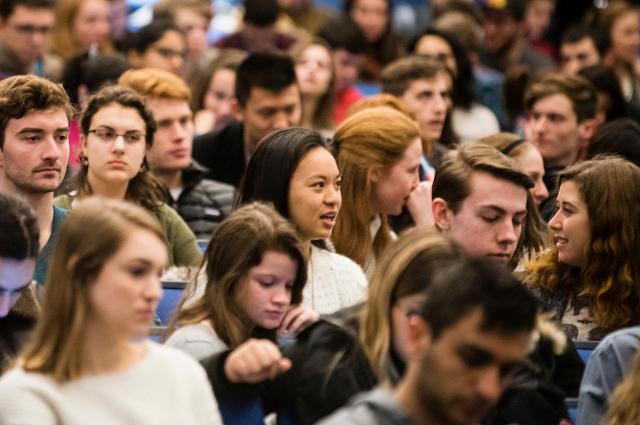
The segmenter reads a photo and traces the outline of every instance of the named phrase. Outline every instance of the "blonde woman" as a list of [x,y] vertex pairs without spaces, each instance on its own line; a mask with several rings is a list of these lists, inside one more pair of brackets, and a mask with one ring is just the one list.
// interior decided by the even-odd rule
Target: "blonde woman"
[[163,232],[156,220],[142,208],[122,201],[92,198],[82,202],[65,221],[59,233],[50,268],[42,312],[31,341],[19,355],[17,365],[0,379],[0,424],[115,424],[119,423],[152,424],[222,424],[217,406],[203,370],[195,361],[178,351],[155,344],[145,338],[162,292],[160,277],[168,261]]
[[430,207],[424,192],[419,184],[418,171],[422,154],[422,142],[417,124],[404,114],[388,107],[377,107],[363,110],[351,116],[337,128],[334,139],[337,155],[338,168],[342,177],[342,209],[332,236],[337,252],[350,258],[363,267],[368,277],[372,276],[376,261],[382,252],[394,238],[387,221],[388,216],[401,214],[403,206],[408,205],[415,222],[419,224],[424,220]]

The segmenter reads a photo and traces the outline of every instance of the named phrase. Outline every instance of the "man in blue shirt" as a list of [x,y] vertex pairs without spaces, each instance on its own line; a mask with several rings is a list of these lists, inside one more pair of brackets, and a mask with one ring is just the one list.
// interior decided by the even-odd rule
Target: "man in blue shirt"
[[21,196],[31,205],[37,216],[40,233],[40,248],[34,279],[40,284],[44,284],[48,260],[52,250],[56,232],[67,211],[53,207],[54,192],[60,185],[65,175],[69,154],[69,124],[73,111],[70,101],[62,86],[43,78],[29,75],[11,77],[0,82],[0,192]]

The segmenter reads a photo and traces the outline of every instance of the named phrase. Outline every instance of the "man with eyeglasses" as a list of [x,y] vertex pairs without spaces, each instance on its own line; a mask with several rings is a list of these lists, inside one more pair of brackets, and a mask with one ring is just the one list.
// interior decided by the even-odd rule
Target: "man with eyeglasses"
[[39,249],[34,278],[38,284],[44,284],[49,257],[53,249],[56,232],[68,211],[54,207],[53,202],[54,191],[60,186],[65,174],[69,153],[69,124],[73,111],[69,98],[62,86],[54,83],[44,78],[31,75],[11,77],[0,81],[0,158],[0,193],[18,195],[27,201],[36,213],[39,231]]
[[32,74],[43,76],[55,81],[60,80],[64,64],[58,59],[45,53],[54,23],[54,0],[3,0],[0,4],[0,80],[13,75]]

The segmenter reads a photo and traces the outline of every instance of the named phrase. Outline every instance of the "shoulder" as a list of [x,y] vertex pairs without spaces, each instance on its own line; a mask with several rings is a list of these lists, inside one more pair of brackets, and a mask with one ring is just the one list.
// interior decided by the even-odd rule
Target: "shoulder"
[[176,330],[166,341],[166,345],[180,349],[196,359],[200,359],[205,357],[227,349],[227,345],[217,336],[215,332],[210,326],[201,323],[199,324],[193,324],[184,326]]
[[26,372],[18,367],[6,373],[0,380],[0,422],[4,425],[54,424],[58,423],[54,409],[65,402],[60,392],[59,387],[51,379],[39,374]]
[[314,265],[314,266],[324,268],[330,269],[340,274],[346,274],[347,276],[361,278],[366,281],[366,278],[360,266],[349,258],[343,255],[313,246],[312,249],[312,255],[311,259]]
[[378,388],[355,397],[349,405],[339,410],[335,413],[317,424],[319,425],[346,424],[362,425],[369,424],[393,424],[400,425],[404,424],[408,425],[412,423],[400,406],[390,391],[384,389]]
[[72,207],[72,197],[68,194],[64,194],[58,196],[54,198],[54,214],[56,210],[70,210]]

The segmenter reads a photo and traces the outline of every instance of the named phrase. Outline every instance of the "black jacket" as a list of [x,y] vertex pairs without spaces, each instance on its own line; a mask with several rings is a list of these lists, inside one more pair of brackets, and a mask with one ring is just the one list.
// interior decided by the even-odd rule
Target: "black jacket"
[[212,132],[201,135],[194,138],[193,157],[197,162],[209,169],[207,178],[232,185],[238,187],[246,168],[246,162],[243,139],[244,127],[242,123],[238,122],[234,122],[216,132]]

